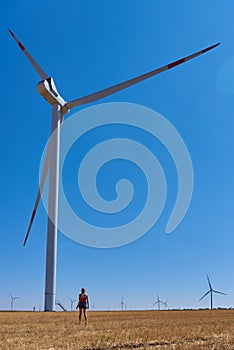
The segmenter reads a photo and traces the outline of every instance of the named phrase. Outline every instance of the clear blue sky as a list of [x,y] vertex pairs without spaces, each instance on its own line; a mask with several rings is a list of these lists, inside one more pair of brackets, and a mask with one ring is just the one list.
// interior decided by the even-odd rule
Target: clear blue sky
[[[10,305],[9,291],[21,298],[14,303],[17,309],[29,309],[43,307],[45,264],[46,230],[46,213],[41,203],[26,248],[22,245],[38,188],[38,176],[40,157],[50,132],[51,108],[36,91],[37,76],[7,31],[10,27],[44,69],[54,77],[60,91],[66,100],[70,100],[141,74],[220,41],[222,45],[210,52],[190,62],[107,98],[103,102],[130,102],[140,104],[158,111],[173,124],[185,141],[193,163],[195,180],[193,196],[189,210],[181,224],[171,235],[165,234],[165,228],[176,193],[175,171],[163,153],[164,171],[168,174],[170,197],[158,223],[142,238],[126,246],[112,249],[96,249],[77,244],[60,233],[58,239],[57,296],[65,305],[69,305],[68,296],[74,298],[81,287],[85,286],[96,309],[119,308],[122,295],[129,308],[151,308],[157,293],[172,307],[207,307],[210,301],[206,299],[199,303],[198,299],[208,290],[206,276],[208,272],[215,289],[227,292],[227,296],[215,296],[214,306],[234,307],[233,262],[234,232],[233,228],[234,194],[233,130],[234,126],[234,64],[233,28],[234,4],[230,1],[156,1],[152,0],[88,1],[43,1],[36,3],[24,0],[5,3],[0,13],[1,77],[1,197],[1,227],[0,264],[1,270],[0,309],[8,309]],[[75,182],[67,178],[70,193]],[[147,136],[142,135],[142,143],[147,142]]]

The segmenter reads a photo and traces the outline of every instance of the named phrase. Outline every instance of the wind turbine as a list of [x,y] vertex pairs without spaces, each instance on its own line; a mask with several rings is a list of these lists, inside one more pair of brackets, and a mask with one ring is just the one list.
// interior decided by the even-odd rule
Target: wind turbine
[[165,305],[167,303],[164,303],[164,302],[160,300],[159,296],[157,293],[157,298],[155,304],[154,302],[153,306],[158,305],[158,310],[160,310],[160,305],[163,304]]
[[209,287],[209,291],[208,291],[198,300],[200,301],[207,295],[210,293],[211,303],[210,309],[212,310],[213,308],[213,297],[212,293],[222,294],[223,295],[228,295],[224,293],[213,289],[208,275],[207,274],[207,279]]
[[167,302],[163,302],[165,309],[165,310],[170,307],[168,305],[168,300],[165,301]]
[[13,296],[9,291],[9,293],[11,300],[11,311],[13,311],[14,300],[16,300],[20,298],[18,297],[13,297]]
[[123,311],[125,307],[125,311],[127,308],[127,304],[123,301],[123,297],[122,297],[120,305],[121,305],[121,310]]
[[73,299],[69,297],[68,297],[70,301],[71,311],[73,310],[73,305],[77,300],[78,299]]
[[63,99],[57,90],[53,78],[48,75],[39,65],[29,53],[21,42],[17,38],[11,30],[8,31],[12,36],[31,64],[41,80],[37,85],[37,90],[46,100],[52,107],[52,124],[51,131],[55,136],[52,142],[48,145],[43,169],[38,192],[23,245],[26,244],[41,197],[41,193],[43,189],[48,172],[49,172],[49,187],[48,210],[47,240],[46,259],[45,297],[45,302],[44,311],[55,311],[55,306],[56,269],[57,247],[57,228],[58,206],[59,161],[60,145],[60,130],[64,117],[72,108],[96,101],[129,87],[146,79],[175,67],[204,53],[218,46],[220,43],[216,44],[159,68],[105,89],[76,99],[68,102]]

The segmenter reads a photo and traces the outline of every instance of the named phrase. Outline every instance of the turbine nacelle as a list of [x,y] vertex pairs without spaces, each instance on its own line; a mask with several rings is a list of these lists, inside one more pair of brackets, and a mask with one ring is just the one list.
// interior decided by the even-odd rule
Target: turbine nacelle
[[[63,107],[67,104],[66,103],[62,97],[59,94],[55,85],[53,78],[50,77],[41,81],[37,84],[37,89],[41,96],[48,102],[52,105],[57,104],[58,104],[62,107]],[[66,114],[68,111],[67,109],[67,111]]]

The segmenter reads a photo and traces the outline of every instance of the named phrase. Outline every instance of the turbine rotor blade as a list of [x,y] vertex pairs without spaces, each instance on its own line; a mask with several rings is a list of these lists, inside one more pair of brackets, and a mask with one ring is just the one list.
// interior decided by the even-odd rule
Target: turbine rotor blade
[[208,275],[207,274],[207,278],[210,290],[212,290],[212,288],[210,280]]
[[[34,219],[40,200],[41,196],[41,191],[43,188],[44,187],[44,183],[43,178],[40,183],[40,188],[39,188],[35,203],[32,214],[31,216],[29,225],[24,239],[23,246],[25,246],[27,242],[29,234],[30,234],[31,229]],[[46,169],[46,174],[47,176],[48,169]],[[45,177],[46,179],[46,176]]]
[[34,220],[37,209],[41,198],[41,194],[46,180],[49,168],[49,143],[46,152],[45,162],[44,164],[41,178],[39,188],[34,206],[33,211],[31,216],[29,225],[27,231],[24,241],[23,246],[25,246],[29,235],[31,230],[32,225]]
[[[34,206],[33,211],[31,216],[30,221],[24,241],[23,246],[25,246],[29,235],[31,230],[32,224],[33,224],[37,209],[41,198],[41,194],[43,190],[44,186],[47,176],[49,169],[49,144],[48,144],[46,152],[46,155],[41,178],[39,188]],[[64,118],[64,116],[61,112],[60,119],[60,126],[61,128]]]
[[200,301],[211,292],[210,290],[204,294],[199,300]]
[[193,54],[180,59],[157,69],[141,75],[132,79],[126,81],[105,89],[99,91],[85,96],[71,101],[66,104],[65,106],[69,109],[81,105],[96,101],[103,98],[122,90],[142,81],[151,77],[158,74],[175,67],[204,53],[218,46],[221,43],[217,43],[217,44],[211,46],[204,49]]
[[23,44],[19,41],[13,32],[9,29],[8,30],[9,32],[14,39],[17,43],[20,48],[28,59],[31,64],[35,70],[42,80],[49,78],[49,77],[39,65],[29,53],[25,48]]
[[213,290],[214,293],[222,294],[223,295],[227,295],[227,294],[219,291]]

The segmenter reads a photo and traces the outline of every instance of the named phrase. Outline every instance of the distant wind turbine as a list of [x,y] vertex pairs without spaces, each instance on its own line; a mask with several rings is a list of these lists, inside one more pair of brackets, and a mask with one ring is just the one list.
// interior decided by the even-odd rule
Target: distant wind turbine
[[13,311],[14,301],[15,300],[19,299],[19,297],[13,297],[13,296],[9,291],[9,294],[11,298],[11,311]]
[[209,287],[209,290],[198,300],[200,301],[206,296],[210,293],[210,304],[211,302],[210,306],[211,304],[210,308],[212,311],[213,307],[213,297],[212,293],[222,294],[223,295],[228,295],[224,293],[213,289],[208,275],[207,274],[207,279]]
[[73,299],[69,297],[68,297],[70,301],[71,312],[72,310],[73,312],[73,305],[77,300],[78,299]]
[[158,305],[158,310],[160,310],[160,306],[161,304],[165,305],[167,303],[164,303],[164,302],[160,300],[159,296],[157,293],[157,298],[155,304],[154,302],[153,306]]
[[170,307],[168,305],[168,300],[165,301],[167,302],[163,302],[165,309],[165,310]]
[[121,310],[123,311],[125,307],[125,311],[127,309],[127,305],[123,300],[123,296],[120,304],[121,306]]
[[51,134],[54,133],[54,138],[49,142],[46,153],[45,160],[40,183],[39,188],[26,235],[24,241],[25,246],[38,208],[42,192],[48,173],[49,175],[48,219],[47,230],[46,272],[45,281],[45,302],[44,311],[54,311],[56,298],[56,270],[57,248],[57,225],[58,215],[59,171],[60,139],[60,130],[65,116],[72,108],[94,102],[116,93],[156,75],[169,70],[196,57],[205,53],[219,45],[219,43],[206,48],[195,53],[165,65],[164,66],[123,82],[68,102],[64,100],[57,90],[53,78],[42,69],[10,29],[9,32],[20,48],[40,78],[40,82],[37,85],[37,90],[52,107],[52,123]]

